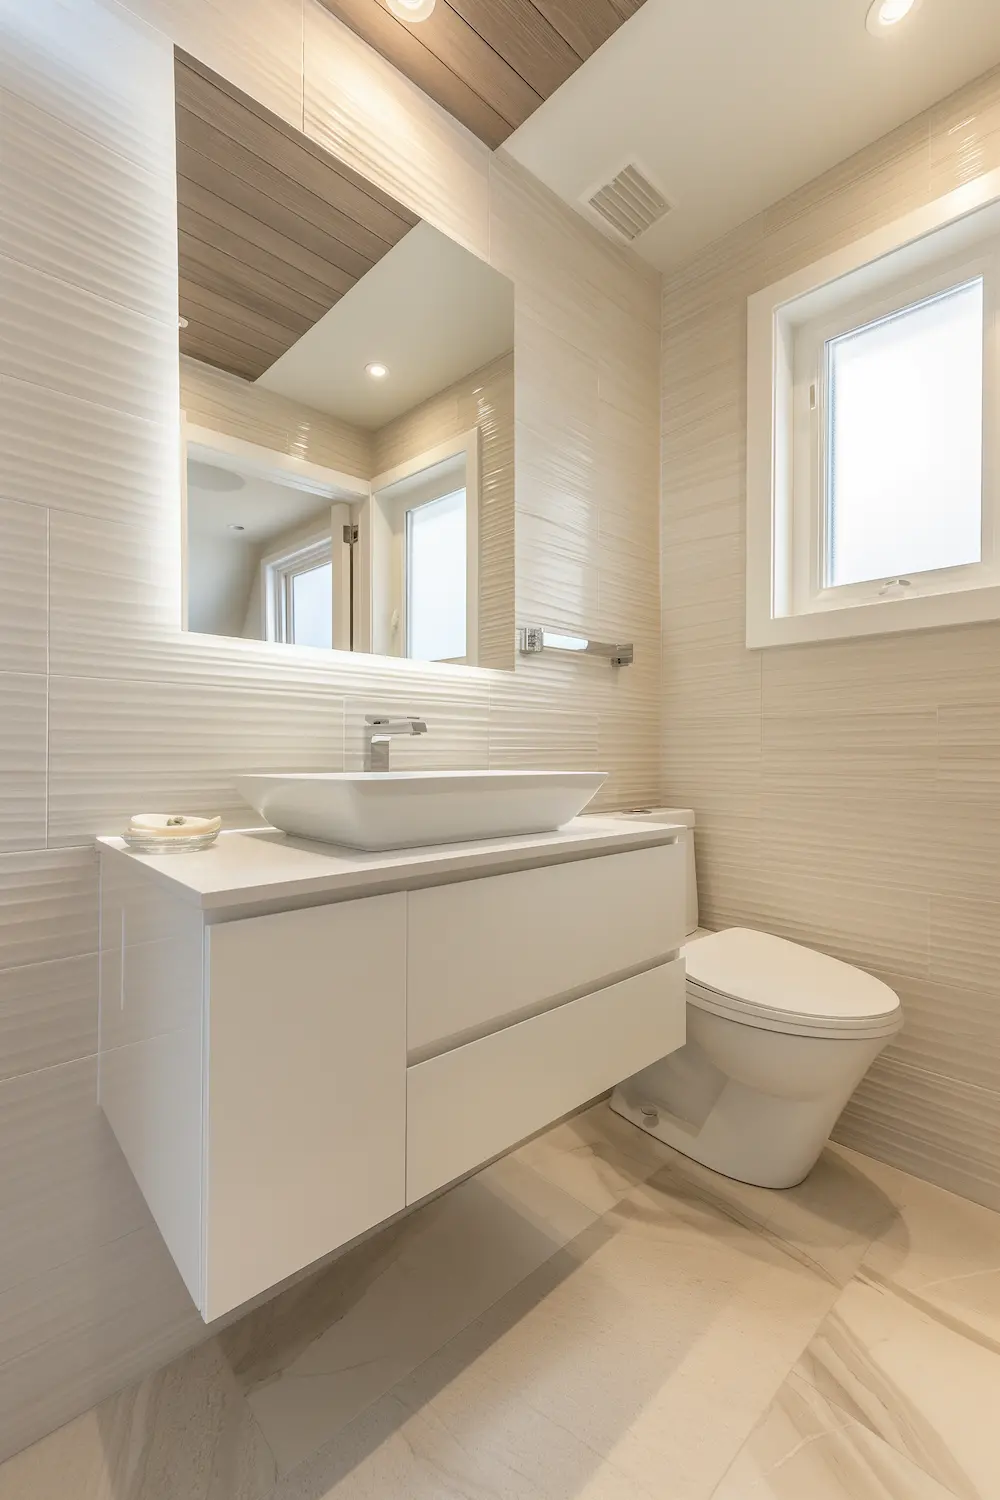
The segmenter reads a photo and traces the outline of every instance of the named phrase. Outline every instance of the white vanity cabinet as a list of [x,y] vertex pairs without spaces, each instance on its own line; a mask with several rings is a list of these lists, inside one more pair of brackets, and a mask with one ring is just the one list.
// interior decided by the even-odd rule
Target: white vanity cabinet
[[684,1042],[683,856],[669,829],[583,818],[559,834],[373,855],[251,834],[223,835],[216,849],[200,854],[136,857],[112,839],[102,842],[100,1101],[184,1279],[206,1322],[230,1311],[478,1166]]

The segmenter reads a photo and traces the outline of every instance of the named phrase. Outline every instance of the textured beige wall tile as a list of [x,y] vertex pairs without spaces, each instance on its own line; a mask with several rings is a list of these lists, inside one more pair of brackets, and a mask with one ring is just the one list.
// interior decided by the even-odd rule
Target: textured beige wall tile
[[173,175],[172,142],[166,151],[160,123],[173,108],[173,62],[171,48],[158,42],[147,26],[113,0],[46,0],[46,4],[6,4],[0,12],[0,88],[5,88],[107,150],[169,178]]
[[[175,191],[171,180],[120,157],[109,163],[107,149],[13,93],[0,91],[0,187],[4,208],[0,229],[0,253],[135,310],[166,321],[177,314],[172,282],[176,260],[173,237],[176,220]],[[39,203],[38,182],[50,185],[44,202]]]
[[0,672],[0,851],[38,848],[45,843],[46,778],[47,772],[47,684],[45,676]]
[[232,0],[121,0],[129,9],[169,36],[171,40],[300,130],[303,122],[303,0],[239,0],[238,24]]
[[93,1055],[97,1047],[98,995],[98,970],[96,953],[79,957],[0,970],[0,1080],[32,1072]]
[[974,84],[942,102],[930,115],[930,161],[932,198],[949,192],[1000,166],[1000,69],[993,69]]
[[117,683],[95,678],[50,678],[50,733],[49,841],[52,846],[90,842],[97,832],[119,833],[133,813],[151,808],[212,816],[221,812],[228,827],[253,827],[262,821],[234,790],[233,777],[237,771],[336,770],[343,766],[343,708],[339,700],[299,687],[225,686],[175,681]]
[[45,510],[35,506],[0,499],[0,670],[43,674],[47,668],[48,550],[48,517]]
[[976,1087],[937,1073],[919,1070],[887,1057],[878,1059],[837,1124],[833,1138],[857,1151],[872,1155],[995,1210],[1000,1208],[1000,1092]]
[[0,854],[0,970],[97,952],[97,864],[95,851],[89,849],[61,850]]
[[[92,1056],[0,1082],[0,1119],[7,1148],[0,1162],[0,1299],[9,1295],[10,1289],[148,1224],[148,1212],[107,1124],[97,1107],[97,1058]],[[10,1330],[0,1332],[0,1349],[9,1344]]]
[[370,478],[375,471],[371,433],[191,358],[181,357],[181,403],[188,422],[364,479]]

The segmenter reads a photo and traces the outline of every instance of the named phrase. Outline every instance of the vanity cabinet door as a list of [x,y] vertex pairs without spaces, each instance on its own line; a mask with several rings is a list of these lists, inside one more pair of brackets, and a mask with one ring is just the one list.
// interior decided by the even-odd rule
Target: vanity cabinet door
[[405,895],[396,894],[224,923],[208,929],[207,966],[206,1321],[218,1317],[400,1210],[405,1204]]

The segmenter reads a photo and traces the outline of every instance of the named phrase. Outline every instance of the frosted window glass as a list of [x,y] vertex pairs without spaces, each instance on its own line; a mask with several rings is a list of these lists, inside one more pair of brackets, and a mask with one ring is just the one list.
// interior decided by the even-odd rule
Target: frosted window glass
[[826,586],[838,586],[979,562],[981,558],[984,289],[981,278],[827,343],[829,403],[829,470]]
[[432,661],[460,658],[466,656],[466,493],[462,490],[412,509],[407,514],[407,655],[414,659]]
[[294,644],[332,649],[332,563],[328,562],[314,568],[293,574],[291,579],[293,635]]

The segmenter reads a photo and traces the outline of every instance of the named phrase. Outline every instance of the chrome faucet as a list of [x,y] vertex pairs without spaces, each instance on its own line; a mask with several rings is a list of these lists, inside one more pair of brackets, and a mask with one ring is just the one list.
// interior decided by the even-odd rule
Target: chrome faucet
[[366,715],[364,735],[364,772],[388,772],[390,768],[390,752],[391,738],[398,735],[417,736],[427,733],[426,721],[411,717],[393,719],[378,715]]

